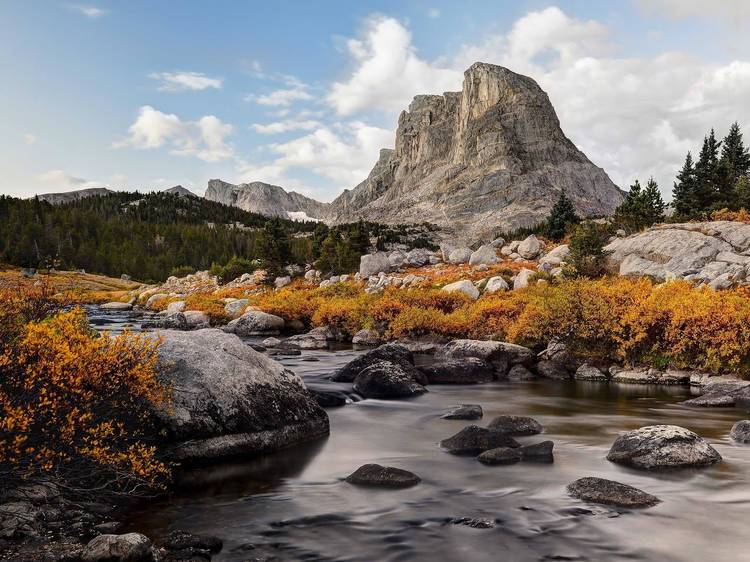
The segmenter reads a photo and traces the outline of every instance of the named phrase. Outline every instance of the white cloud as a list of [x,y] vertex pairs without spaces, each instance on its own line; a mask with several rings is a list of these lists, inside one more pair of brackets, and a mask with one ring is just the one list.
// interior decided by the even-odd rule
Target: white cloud
[[216,162],[230,158],[234,155],[233,147],[225,139],[234,131],[232,126],[211,115],[202,117],[196,121],[184,121],[174,114],[167,114],[148,106],[142,106],[135,122],[130,126],[128,137],[113,144],[115,148],[131,147],[141,149],[153,149],[168,146],[172,154],[196,157],[207,162]]
[[24,133],[24,140],[25,144],[30,145],[32,145],[36,143],[38,139],[35,135],[30,133],[26,133],[25,135]]
[[440,17],[441,13],[442,12],[438,9],[436,8],[432,8],[428,10],[427,14],[428,18],[432,19],[436,19]]
[[43,183],[53,185],[59,188],[64,188],[68,189],[77,188],[81,188],[89,186],[92,183],[83,178],[73,176],[62,170],[57,169],[45,172],[37,176],[36,179]]
[[105,10],[94,6],[88,5],[81,5],[77,4],[75,5],[71,5],[70,8],[78,12],[91,19],[97,19],[105,15],[108,12]]
[[274,122],[267,124],[251,124],[252,129],[261,134],[276,134],[299,130],[312,130],[321,125],[318,121],[310,120],[289,119],[282,121]]
[[702,18],[719,16],[733,23],[738,23],[742,20],[750,19],[750,3],[746,0],[714,0],[708,4],[705,0],[635,0],[636,5],[647,14],[656,14],[673,19],[682,19],[694,17]]
[[289,88],[275,90],[267,94],[259,95],[249,95],[245,97],[246,101],[251,101],[261,105],[270,106],[279,106],[286,107],[291,105],[297,101],[308,101],[314,99],[312,95],[307,90],[305,85],[300,84]]
[[395,19],[381,16],[372,16],[367,20],[363,37],[349,40],[345,43],[356,67],[347,79],[333,84],[326,100],[342,115],[349,115],[359,110],[378,109],[389,111],[402,110],[414,94],[438,92],[454,89],[460,85],[461,73],[458,69],[439,67],[419,58],[411,41],[411,33]]
[[189,90],[196,91],[211,89],[221,89],[223,80],[219,78],[211,78],[202,73],[194,72],[164,72],[160,73],[153,73],[148,76],[161,82],[158,88],[159,91],[177,92]]

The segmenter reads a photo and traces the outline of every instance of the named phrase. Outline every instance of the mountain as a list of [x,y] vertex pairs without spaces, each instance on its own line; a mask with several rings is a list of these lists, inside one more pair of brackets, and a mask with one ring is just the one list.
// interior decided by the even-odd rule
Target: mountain
[[199,197],[191,191],[181,186],[182,185],[178,185],[171,188],[164,190],[164,193],[168,193],[176,195],[180,197]]
[[209,200],[238,207],[246,211],[296,220],[322,220],[329,214],[329,204],[321,203],[293,191],[287,192],[281,187],[261,182],[244,183],[236,185],[228,183],[218,179],[211,179],[208,184],[204,197]]
[[56,205],[77,201],[89,197],[106,195],[114,192],[107,188],[89,188],[75,191],[64,192],[43,194],[37,195],[40,200],[45,201],[51,204]]
[[462,92],[417,96],[399,118],[394,150],[382,150],[378,161],[366,180],[350,191],[345,191],[331,204],[328,220],[334,223],[351,222],[359,218],[382,223],[411,223],[428,221],[472,237],[485,237],[494,231],[534,225],[544,219],[563,189],[582,216],[609,215],[623,199],[623,194],[602,169],[594,165],[563,133],[554,109],[545,93],[534,80],[496,65],[476,63],[465,72]]

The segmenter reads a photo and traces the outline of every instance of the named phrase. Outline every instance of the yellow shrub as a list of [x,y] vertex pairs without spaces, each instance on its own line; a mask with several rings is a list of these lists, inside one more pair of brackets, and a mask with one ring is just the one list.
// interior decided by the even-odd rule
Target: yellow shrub
[[468,331],[468,316],[464,310],[459,310],[449,313],[445,313],[436,309],[426,308],[408,307],[401,311],[391,322],[387,334],[394,338],[415,338],[427,335],[441,336],[448,338],[457,338],[464,337]]
[[359,330],[365,327],[367,316],[366,312],[369,299],[363,298],[350,298],[338,297],[321,301],[319,306],[313,316],[312,321],[313,325],[317,326],[321,326],[325,325],[331,327],[334,331],[345,335],[351,337]]
[[307,326],[312,325],[312,318],[319,304],[314,289],[306,289],[286,287],[277,291],[269,291],[260,295],[254,302],[259,308],[265,312],[282,317],[286,321],[300,321]]
[[185,310],[194,310],[204,312],[209,318],[211,325],[218,325],[226,323],[230,320],[224,309],[225,305],[219,298],[213,295],[203,293],[200,293],[187,296],[184,300],[185,302]]

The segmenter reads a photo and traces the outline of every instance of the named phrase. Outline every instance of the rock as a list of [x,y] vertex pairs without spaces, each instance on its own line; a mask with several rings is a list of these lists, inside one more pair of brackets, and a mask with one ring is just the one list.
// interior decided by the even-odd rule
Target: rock
[[184,313],[179,312],[177,313],[173,313],[163,317],[145,321],[140,324],[143,330],[155,329],[184,330],[192,329],[188,323],[187,318]]
[[469,262],[470,265],[492,265],[498,263],[499,259],[498,259],[495,248],[491,245],[482,245],[470,255]]
[[224,327],[224,331],[235,334],[241,337],[264,335],[278,335],[284,327],[284,320],[277,316],[256,310],[247,310],[242,316],[230,322]]
[[730,437],[737,442],[746,443],[750,442],[750,420],[743,420],[735,423],[732,427],[730,433]]
[[374,254],[368,254],[361,256],[359,272],[360,276],[363,280],[373,275],[376,275],[381,272],[390,272],[390,264],[387,253],[382,252],[378,252]]
[[290,284],[291,282],[291,277],[289,276],[284,276],[280,277],[276,277],[274,281],[274,287],[278,289],[286,286]]
[[542,360],[537,363],[535,367],[538,374],[543,377],[555,380],[570,380],[571,376],[569,372],[558,362],[549,360]]
[[376,330],[368,329],[362,329],[355,333],[352,338],[352,342],[354,345],[365,346],[374,346],[378,345],[382,342],[380,335]]
[[312,394],[319,405],[324,408],[328,408],[344,406],[347,402],[347,397],[344,393],[335,391],[329,392],[315,390],[311,390]]
[[682,427],[670,425],[654,425],[623,433],[616,439],[607,456],[608,460],[635,468],[648,470],[668,468],[680,468],[704,466],[713,464],[721,460],[719,453],[698,435]]
[[512,464],[521,461],[522,456],[519,448],[500,447],[498,448],[490,449],[480,454],[477,458],[478,461],[484,464],[491,465]]
[[186,305],[184,301],[174,301],[169,303],[166,310],[168,314],[182,313],[185,309]]
[[121,274],[120,279],[124,281],[129,281],[131,280],[131,276],[126,274]]
[[503,447],[518,448],[520,446],[513,438],[502,432],[480,427],[475,425],[470,425],[451,437],[440,442],[440,446],[445,449],[450,453],[460,455],[477,455],[488,450]]
[[528,287],[530,279],[533,275],[536,275],[536,272],[527,268],[522,268],[516,275],[513,280],[513,289],[516,290],[522,289]]
[[456,359],[449,359],[432,365],[419,367],[425,375],[429,384],[473,384],[491,382],[494,378],[494,367],[484,360],[473,357]]
[[123,302],[110,302],[100,305],[100,308],[104,310],[119,311],[127,311],[132,310],[133,306],[132,304]]
[[509,290],[509,285],[501,276],[495,276],[488,279],[484,289],[484,293],[494,293]]
[[539,260],[539,264],[548,264],[554,266],[558,266],[566,261],[569,256],[570,252],[569,246],[566,243],[553,249],[541,258]]
[[226,304],[224,308],[225,313],[231,318],[235,318],[239,316],[244,312],[247,307],[249,303],[249,299],[238,299],[233,301]]
[[575,371],[574,377],[576,380],[589,381],[600,381],[605,382],[609,380],[609,375],[597,367],[588,363],[584,363]]
[[502,237],[498,237],[493,240],[490,244],[492,247],[498,249],[505,245],[505,241]]
[[697,397],[683,402],[683,405],[699,407],[734,407],[735,405],[747,403],[750,399],[750,381],[738,381],[726,381],[712,382],[703,386],[703,393]]
[[406,260],[406,254],[399,250],[391,252],[388,256],[389,265],[391,271],[401,268]]
[[273,348],[278,346],[283,342],[277,338],[274,337],[270,337],[263,340],[262,345],[265,348]]
[[443,419],[472,420],[481,419],[483,416],[483,411],[480,405],[466,404],[454,408],[440,417]]
[[408,252],[406,256],[406,262],[411,266],[418,267],[422,267],[430,262],[430,258],[434,256],[432,252],[426,249],[422,248],[415,248]]
[[553,452],[554,442],[547,440],[538,443],[522,446],[519,450],[524,461],[549,463],[553,462]]
[[386,361],[377,361],[360,372],[354,380],[353,389],[366,398],[379,398],[384,399],[412,397],[426,392],[425,388],[418,382],[410,371],[397,364]]
[[568,485],[567,490],[568,494],[579,499],[590,502],[627,508],[641,508],[650,507],[660,502],[658,498],[639,489],[615,481],[594,477],[583,477]]
[[147,300],[144,306],[148,309],[152,309],[155,304],[160,301],[169,298],[168,294],[161,293],[157,293],[150,296]]
[[144,535],[137,533],[130,533],[121,535],[105,534],[92,539],[84,548],[81,558],[85,562],[149,562],[153,560],[153,555],[151,541]]
[[453,359],[472,357],[484,360],[494,366],[497,377],[504,377],[508,371],[509,366],[520,364],[527,365],[533,363],[535,358],[533,352],[528,348],[518,345],[505,342],[474,340],[453,340],[444,346],[440,352],[440,356]]
[[482,518],[458,517],[450,520],[448,523],[454,525],[460,525],[467,526],[472,528],[481,529],[490,529],[495,527],[496,523],[494,520]]
[[[41,528],[39,521],[44,518],[41,511],[28,501],[11,501],[11,502],[0,504],[0,539],[6,538],[10,539],[24,537],[37,537]],[[3,496],[8,493],[3,489]]]
[[522,241],[518,246],[516,250],[519,255],[525,259],[530,260],[536,258],[541,251],[541,244],[534,234],[532,234]]
[[521,381],[535,380],[537,376],[522,364],[518,364],[511,367],[507,374],[507,378],[510,380]]
[[305,280],[309,282],[313,282],[318,278],[320,277],[321,273],[315,269],[311,269],[306,272],[305,272],[304,276]]
[[183,530],[174,530],[169,533],[163,542],[163,547],[170,551],[182,551],[190,549],[197,549],[213,553],[220,552],[223,546],[223,541],[216,537],[195,535]]
[[414,360],[412,352],[405,346],[398,343],[387,343],[358,357],[337,371],[330,379],[335,382],[353,382],[357,375],[362,371],[371,365],[380,361],[387,361],[397,364],[406,369],[413,368]]
[[513,436],[521,436],[538,434],[543,431],[543,426],[536,420],[530,417],[511,415],[501,415],[493,419],[488,426],[489,429]]
[[365,464],[344,479],[350,484],[391,488],[404,488],[414,486],[422,480],[415,474],[406,470],[392,467],[385,467],[378,464]]
[[189,329],[199,329],[206,328],[210,327],[210,319],[206,313],[201,311],[188,310],[183,313],[187,323]]
[[470,248],[462,247],[451,250],[447,261],[452,264],[463,264],[469,262],[472,252]]
[[651,368],[629,369],[621,369],[617,367],[611,367],[610,372],[612,382],[635,384],[651,384],[674,385],[685,385],[689,384],[690,372],[674,370],[661,371]]
[[305,334],[301,334],[289,337],[281,343],[282,347],[292,349],[328,349],[328,341],[334,341],[335,337],[331,331],[327,326],[320,326]]
[[480,294],[476,286],[469,280],[461,280],[447,285],[442,288],[442,290],[450,293],[455,292],[461,292],[471,299],[474,300],[478,299]]
[[177,460],[204,460],[273,450],[312,440],[328,434],[328,417],[315,401],[300,378],[276,362],[246,346],[237,336],[213,328],[190,332],[162,331],[152,336],[163,338],[158,350],[159,379],[173,386],[172,403],[167,407],[157,408],[156,413],[166,432],[170,456]]

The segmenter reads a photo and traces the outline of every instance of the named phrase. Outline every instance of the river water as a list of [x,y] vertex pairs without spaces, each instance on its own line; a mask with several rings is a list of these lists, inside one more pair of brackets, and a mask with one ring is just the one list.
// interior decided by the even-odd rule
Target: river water
[[[690,389],[598,383],[542,381],[504,382],[470,386],[430,386],[430,392],[415,399],[395,401],[365,400],[330,409],[331,435],[323,440],[277,453],[194,470],[181,475],[177,492],[132,514],[127,526],[156,538],[176,528],[222,537],[226,547],[213,560],[462,561],[612,560],[685,561],[750,560],[750,447],[733,443],[727,435],[733,423],[749,416],[741,409],[689,409],[678,404],[689,396]],[[620,431],[658,423],[679,424],[707,438],[723,457],[723,461],[711,468],[655,473],[632,470],[606,461],[606,453]],[[553,464],[520,463],[508,466],[484,466],[471,457],[458,457],[442,452],[437,443],[471,423],[485,424],[499,414],[530,415],[545,426],[544,434],[517,439],[525,444],[551,439],[555,443]],[[659,497],[663,503],[646,510],[619,510],[582,502],[566,496],[565,485],[583,476],[598,476],[633,485]],[[279,358],[282,363],[302,376],[311,388],[350,392],[350,385],[329,382],[325,377],[357,355],[358,351],[304,351],[302,356]],[[406,490],[376,490],[351,486],[341,479],[366,462],[409,469],[423,478],[421,484]],[[485,418],[477,422],[439,419],[450,407],[463,403],[481,404]],[[123,314],[103,315],[92,314],[95,327],[119,331],[127,320]],[[482,529],[451,522],[457,518],[481,518],[495,521],[494,528]]]

